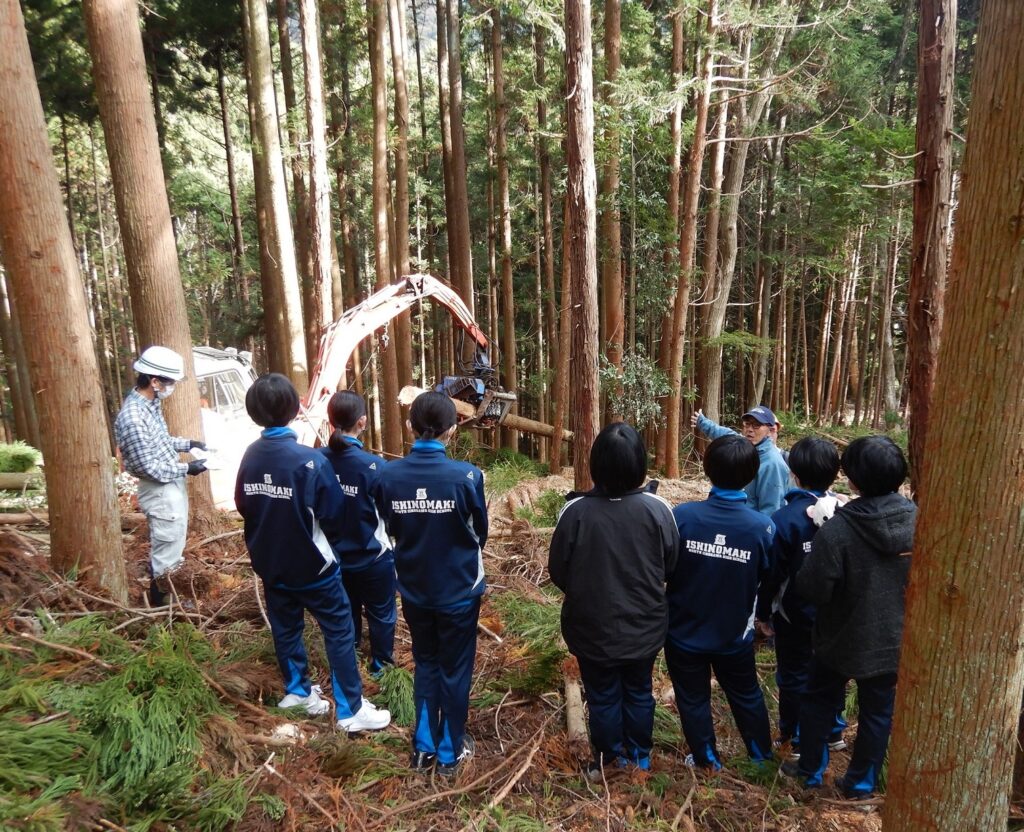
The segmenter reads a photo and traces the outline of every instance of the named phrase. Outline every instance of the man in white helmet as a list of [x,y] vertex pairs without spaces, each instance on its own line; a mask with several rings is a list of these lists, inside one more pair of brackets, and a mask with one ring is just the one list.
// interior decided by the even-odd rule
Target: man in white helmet
[[128,395],[114,423],[115,436],[125,469],[138,479],[138,504],[148,520],[151,542],[151,578],[149,596],[152,606],[164,606],[170,588],[167,576],[182,564],[187,532],[188,508],[185,475],[199,475],[207,470],[202,461],[181,462],[178,454],[197,448],[206,450],[206,445],[199,440],[170,436],[162,412],[161,401],[171,395],[177,382],[185,377],[183,358],[178,353],[163,346],[151,346],[144,351],[132,366],[138,374],[134,388]]

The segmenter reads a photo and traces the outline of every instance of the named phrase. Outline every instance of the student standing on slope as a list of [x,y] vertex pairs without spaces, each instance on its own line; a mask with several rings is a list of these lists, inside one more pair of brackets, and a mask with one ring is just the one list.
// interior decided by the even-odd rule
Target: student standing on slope
[[465,732],[476,647],[476,636],[481,597],[485,589],[483,550],[489,529],[482,471],[469,463],[448,459],[445,446],[455,432],[457,417],[453,401],[444,394],[429,391],[417,397],[410,408],[410,426],[416,437],[409,455],[386,465],[380,482],[381,504],[386,526],[395,543],[395,562],[403,615],[409,627],[415,664],[414,693],[416,712],[411,768],[426,771],[435,765],[440,775],[454,777],[462,761],[473,755],[474,741]]
[[759,464],[757,475],[751,482],[744,484],[744,490],[747,494],[749,507],[769,516],[784,505],[784,497],[789,488],[789,470],[781,453],[776,446],[772,435],[778,423],[772,411],[762,404],[746,412],[742,418],[742,434],[720,425],[704,416],[700,409],[692,415],[691,425],[708,438],[713,440],[725,435],[742,435],[757,449]]
[[746,495],[740,488],[758,474],[758,454],[749,442],[735,435],[725,435],[710,443],[702,465],[713,486],[706,501],[681,504],[672,511],[681,537],[678,565],[668,578],[669,626],[665,654],[685,738],[696,766],[717,771],[722,765],[717,747],[712,717],[710,680],[712,670],[726,696],[750,758],[757,763],[772,757],[769,717],[757,676],[753,641],[755,604],[759,583],[769,570],[769,553],[775,529],[770,519],[748,507]]
[[262,578],[276,654],[285,684],[285,695],[278,707],[301,707],[314,716],[328,713],[330,705],[310,682],[306,652],[303,644],[304,614],[307,609],[320,625],[330,666],[338,729],[351,733],[384,728],[390,723],[390,712],[377,708],[364,697],[356,658],[349,602],[340,578],[338,560],[330,541],[338,539],[342,529],[345,496],[321,453],[298,443],[295,432],[287,427],[299,411],[299,395],[287,377],[273,372],[258,378],[247,392],[245,402],[249,416],[266,430],[245,452],[237,475],[235,503],[244,520],[245,539],[254,571]]
[[565,593],[561,616],[563,636],[571,652],[577,657],[589,709],[589,728],[594,757],[587,770],[588,779],[601,781],[603,767],[631,764],[642,770],[649,770],[655,707],[652,691],[652,671],[655,658],[664,643],[669,618],[664,583],[677,561],[679,540],[669,504],[664,499],[641,489],[647,470],[647,453],[640,435],[630,426],[621,422],[608,425],[596,438],[590,451],[590,469],[595,488],[567,503],[560,513],[550,546],[549,567],[552,582]]
[[352,391],[338,391],[328,402],[328,416],[333,429],[328,448],[321,448],[346,496],[343,535],[332,543],[340,560],[342,580],[351,604],[355,643],[358,649],[361,640],[363,611],[366,615],[370,644],[370,672],[377,675],[388,665],[394,665],[393,650],[397,612],[395,594],[396,581],[393,550],[379,508],[381,476],[385,465],[383,459],[365,451],[359,437],[367,425],[366,404],[362,397]]

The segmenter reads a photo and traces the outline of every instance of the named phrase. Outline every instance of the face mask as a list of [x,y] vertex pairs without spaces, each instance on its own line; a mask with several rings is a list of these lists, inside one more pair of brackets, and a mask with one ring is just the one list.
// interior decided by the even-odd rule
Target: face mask
[[157,397],[162,400],[167,398],[171,396],[175,388],[175,384],[168,384],[170,385],[165,385],[163,389],[156,392]]

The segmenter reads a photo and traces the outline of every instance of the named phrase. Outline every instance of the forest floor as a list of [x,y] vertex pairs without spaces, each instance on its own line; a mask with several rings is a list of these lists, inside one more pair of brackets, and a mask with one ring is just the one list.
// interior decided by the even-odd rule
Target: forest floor
[[[410,639],[400,615],[395,654],[400,666],[378,682],[365,678],[365,695],[392,710],[394,723],[386,732],[349,738],[333,731],[331,721],[302,719],[273,706],[282,693],[273,648],[239,528],[208,539],[191,539],[177,589],[184,604],[157,611],[146,608],[148,545],[145,524],[125,534],[132,600],[123,606],[53,574],[47,564],[47,537],[38,527],[0,531],[0,613],[6,631],[0,636],[0,829],[39,830],[510,830],[765,830],[881,830],[879,800],[854,804],[841,801],[830,785],[809,796],[778,774],[776,762],[759,769],[748,763],[723,697],[714,689],[716,727],[727,767],[713,776],[686,768],[670,683],[661,659],[656,667],[656,745],[650,773],[611,771],[605,783],[591,784],[580,773],[590,754],[585,744],[568,742],[563,680],[578,674],[559,637],[559,598],[545,579],[549,530],[535,526],[551,516],[551,494],[572,488],[567,477],[527,478],[491,500],[492,534],[484,556],[490,589],[484,600],[468,730],[476,742],[476,754],[452,781],[407,770],[412,712]],[[672,503],[704,497],[708,486],[695,478],[662,483],[659,492]],[[757,664],[771,710],[776,708],[773,652],[762,649]],[[321,636],[313,624],[306,629],[312,668],[327,691]],[[833,757],[833,771],[845,769],[848,751]],[[850,711],[847,737],[852,740],[857,716]]]

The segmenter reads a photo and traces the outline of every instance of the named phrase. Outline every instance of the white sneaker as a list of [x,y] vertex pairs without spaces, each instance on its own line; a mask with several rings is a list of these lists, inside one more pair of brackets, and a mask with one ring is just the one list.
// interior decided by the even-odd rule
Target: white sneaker
[[320,695],[323,689],[318,685],[313,685],[309,696],[302,696],[295,694],[288,694],[278,702],[278,707],[284,708],[303,707],[309,716],[319,716],[325,714],[330,710],[331,704],[328,700],[322,699]]
[[367,700],[363,698],[361,709],[354,715],[347,718],[339,719],[336,724],[338,729],[350,733],[354,733],[369,730],[379,730],[389,726],[392,717],[388,710],[379,709]]

